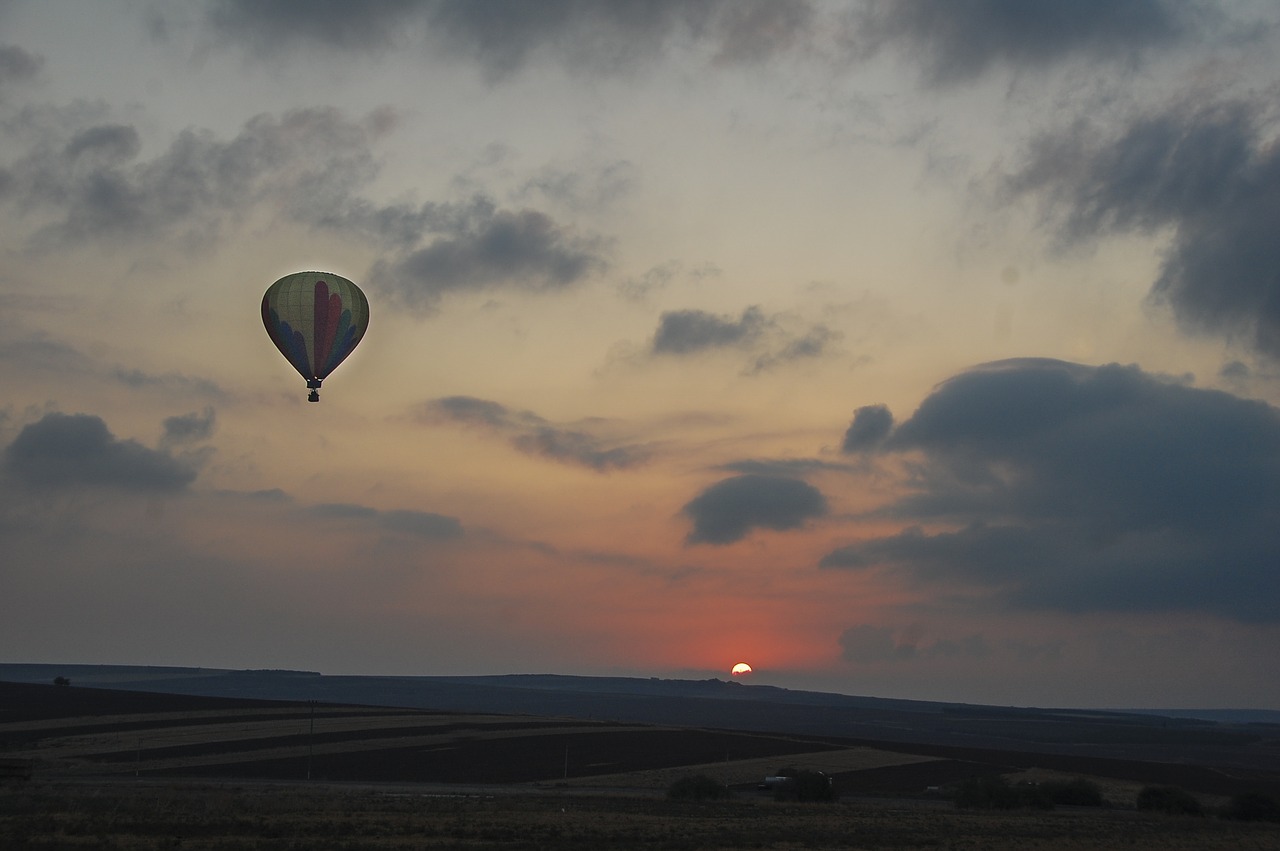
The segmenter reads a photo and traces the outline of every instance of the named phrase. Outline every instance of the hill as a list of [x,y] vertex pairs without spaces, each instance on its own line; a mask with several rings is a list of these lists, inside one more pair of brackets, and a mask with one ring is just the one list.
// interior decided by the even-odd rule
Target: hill
[[985,706],[838,695],[720,681],[530,675],[454,677],[390,677],[328,676],[310,672],[266,670],[246,671],[188,668],[0,664],[0,680],[47,684],[60,675],[77,685],[222,698],[300,701],[423,709],[467,713],[501,713],[827,737],[877,742],[1203,765],[1230,770],[1276,770],[1280,765],[1280,723],[1232,723],[1127,712]]
[[[1280,796],[1280,727],[1115,713],[943,704],[823,694],[721,682],[539,676],[471,677],[331,677],[295,671],[214,671],[201,669],[2,665],[0,691],[0,745],[8,754],[39,756],[47,767],[74,774],[128,773],[283,778],[314,776],[332,779],[464,783],[547,782],[616,775],[676,768],[718,763],[726,782],[749,782],[782,763],[806,761],[833,774],[849,793],[909,794],[976,774],[1042,769],[1138,783],[1166,783],[1221,796],[1254,789]],[[48,685],[54,675],[71,680],[71,687]],[[42,683],[11,682],[40,675]]]

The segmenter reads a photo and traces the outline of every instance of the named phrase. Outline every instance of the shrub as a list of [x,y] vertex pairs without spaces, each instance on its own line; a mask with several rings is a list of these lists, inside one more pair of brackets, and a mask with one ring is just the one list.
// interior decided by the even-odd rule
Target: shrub
[[823,772],[807,770],[800,770],[787,772],[788,780],[774,788],[774,800],[810,802],[832,801],[836,799],[835,791],[830,777]]
[[1203,808],[1197,799],[1181,788],[1172,786],[1149,786],[1143,788],[1138,794],[1136,803],[1139,810],[1149,810],[1176,814],[1203,815]]
[[957,789],[955,797],[955,804],[958,808],[981,809],[1012,809],[1020,806],[1017,793],[1004,777],[996,775],[972,777],[962,782]]
[[971,778],[961,783],[957,789],[954,800],[957,808],[982,809],[1014,809],[1018,808],[1053,809],[1054,799],[1050,791],[1040,784],[1028,783],[1011,784],[1003,777],[996,774]]
[[710,777],[700,774],[684,776],[675,781],[668,787],[667,798],[677,800],[716,800],[730,797],[731,793],[727,786]]
[[1227,818],[1245,821],[1261,821],[1280,822],[1280,803],[1273,798],[1259,793],[1243,793],[1233,797],[1223,810],[1222,815]]
[[1041,787],[1053,803],[1062,805],[1085,806],[1102,806],[1104,801],[1101,789],[1097,784],[1084,778],[1075,778],[1068,781],[1051,781],[1043,783]]

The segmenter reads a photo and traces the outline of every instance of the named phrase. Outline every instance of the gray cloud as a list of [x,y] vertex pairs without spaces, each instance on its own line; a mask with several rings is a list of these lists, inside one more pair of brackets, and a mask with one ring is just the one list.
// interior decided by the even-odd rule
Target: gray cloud
[[414,510],[380,510],[361,505],[345,503],[326,503],[308,507],[305,511],[308,515],[326,519],[351,519],[370,522],[382,529],[433,540],[444,540],[463,537],[463,527],[457,518],[439,514]]
[[831,344],[841,336],[820,323],[800,329],[795,327],[797,323],[782,315],[767,316],[758,306],[748,306],[738,318],[694,309],[663,312],[650,345],[651,354],[665,356],[687,356],[715,350],[739,349],[756,354],[745,372],[755,374],[798,360],[816,358],[826,354]]
[[216,0],[210,6],[208,20],[213,29],[231,41],[263,54],[280,50],[282,46],[317,43],[333,48],[351,50],[365,50],[393,44],[416,15],[433,4],[415,0],[278,0],[266,4],[250,0]]
[[208,23],[227,43],[244,46],[264,56],[285,48],[318,44],[328,48],[364,51],[392,46],[419,45],[432,52],[443,51],[473,59],[491,81],[506,78],[537,57],[546,57],[572,68],[585,68],[597,73],[619,73],[656,58],[673,39],[683,36],[706,40],[711,46],[713,60],[719,63],[754,62],[799,45],[812,30],[812,4],[807,0],[706,0],[696,3],[674,0],[598,3],[587,0],[544,0],[535,4],[519,2],[471,2],[467,0],[367,0],[326,3],[286,0],[265,4],[244,0],[219,0],[210,11]]
[[410,252],[393,262],[379,261],[371,271],[371,280],[400,299],[408,308],[432,310],[443,294],[457,291],[505,288],[534,292],[556,291],[569,287],[606,268],[600,240],[572,235],[543,212],[526,209],[515,212],[498,209],[482,220],[469,222],[463,232],[439,238],[427,246]]
[[860,625],[846,630],[840,635],[839,642],[842,649],[842,659],[856,663],[871,663],[912,658],[916,652],[915,645],[899,641],[895,638],[894,629],[870,625]]
[[818,323],[797,336],[784,336],[777,348],[766,352],[757,357],[751,372],[756,373],[763,372],[795,361],[818,358],[828,352],[830,344],[840,339],[840,334]]
[[[860,625],[844,630],[839,640],[844,660],[864,664],[931,659],[985,659],[993,653],[993,647],[983,634],[976,633],[957,639],[942,637],[929,637],[921,626],[913,625],[898,629],[871,625]],[[1027,655],[1027,651],[1011,645],[1006,647],[1011,653]]]
[[156,374],[137,369],[128,369],[116,366],[107,373],[110,378],[132,388],[138,389],[149,388],[169,392],[183,392],[216,399],[226,398],[226,392],[214,381],[208,378],[188,376],[178,373],[170,373]]
[[43,59],[14,45],[0,45],[0,95],[6,86],[13,82],[20,82],[34,77],[43,66]]
[[938,86],[973,79],[997,63],[1022,68],[1040,68],[1073,56],[1130,63],[1145,49],[1179,43],[1205,24],[1207,15],[1202,4],[1181,0],[1080,0],[1068,3],[1029,3],[1024,0],[873,0],[855,14],[856,39],[862,51],[873,52],[885,46],[898,46],[924,64],[928,82]]
[[828,510],[826,500],[820,491],[805,482],[790,477],[753,474],[746,474],[723,480],[709,487],[684,506],[682,513],[692,521],[693,527],[686,539],[687,544],[704,543],[718,545],[728,544],[742,539],[756,529],[788,530],[802,527],[808,520],[825,516]]
[[251,118],[237,136],[225,142],[206,131],[188,129],[160,154],[144,160],[142,139],[134,126],[111,122],[97,110],[81,108],[32,111],[13,133],[24,137],[27,151],[0,172],[0,199],[20,207],[37,225],[30,244],[50,250],[92,239],[113,242],[169,237],[184,245],[206,245],[237,225],[245,212],[264,201],[291,220],[316,228],[336,231],[389,249],[371,271],[370,280],[411,309],[432,310],[445,292],[503,288],[543,293],[569,287],[608,267],[602,238],[576,235],[544,213],[534,209],[504,210],[479,194],[466,202],[376,205],[358,194],[378,173],[372,143],[396,124],[395,115],[379,108],[357,122],[332,109],[308,109]]
[[1011,605],[1066,610],[1201,610],[1246,620],[1280,619],[1280,577],[1273,568],[1280,535],[1280,412],[1264,403],[1191,387],[1120,365],[1094,367],[1049,360],[1024,359],[985,365],[945,381],[886,439],[882,450],[914,456],[908,494],[885,510],[888,515],[930,524],[834,550],[821,561],[824,568],[892,568],[919,580],[963,585]]
[[207,439],[212,436],[216,419],[214,409],[210,406],[200,413],[195,412],[166,418],[163,422],[163,433],[160,446],[182,445]]
[[235,138],[223,142],[207,132],[188,128],[167,149],[150,159],[141,159],[142,141],[134,126],[104,121],[92,112],[77,106],[68,110],[46,109],[25,112],[20,132],[27,137],[27,151],[7,167],[5,199],[33,215],[44,214],[48,223],[33,236],[36,244],[51,248],[90,239],[114,240],[173,236],[188,243],[203,244],[215,238],[245,210],[267,198],[295,219],[311,223],[326,203],[346,203],[354,187],[371,179],[376,170],[369,145],[381,119],[375,115],[366,123],[351,122],[334,109],[295,110],[278,117],[260,115],[250,120]]
[[759,474],[770,476],[801,476],[811,472],[830,471],[848,471],[848,465],[836,464],[816,459],[792,459],[744,459],[717,466],[715,469],[728,472]]
[[420,418],[427,423],[450,423],[484,428],[506,436],[513,447],[523,453],[570,465],[583,466],[602,472],[635,467],[646,463],[652,455],[651,447],[639,444],[614,444],[581,429],[554,424],[529,411],[513,411],[496,402],[465,396],[452,396],[427,401],[420,411]]
[[183,489],[195,479],[196,471],[166,453],[149,449],[132,440],[116,440],[100,417],[84,414],[73,415],[50,413],[37,422],[24,427],[3,453],[3,469],[14,479],[31,488],[72,488],[82,486],[98,486],[145,492],[169,492]]
[[516,193],[517,198],[538,194],[572,211],[590,213],[609,207],[613,202],[629,193],[639,171],[635,165],[625,160],[614,162],[596,169],[578,168],[574,170],[566,170],[552,166],[545,166]]
[[893,425],[893,416],[888,407],[882,404],[858,407],[854,413],[854,417],[844,436],[841,449],[844,453],[853,453],[867,451],[877,448],[889,434]]
[[39,371],[52,371],[83,374],[97,369],[97,364],[75,347],[51,338],[44,331],[28,332],[10,327],[3,332],[4,337],[0,341],[0,362],[6,363],[8,367],[28,374]]
[[762,336],[770,322],[757,305],[746,308],[738,319],[727,316],[713,314],[700,310],[685,310],[664,312],[659,319],[659,325],[652,342],[652,353],[682,355],[710,349],[751,344]]
[[1180,103],[1132,122],[1120,134],[1108,137],[1086,124],[1043,138],[1034,145],[1026,165],[1007,183],[1013,194],[1039,193],[1048,199],[1054,221],[1067,241],[1090,239],[1125,231],[1151,232],[1168,229],[1173,239],[1152,289],[1152,297],[1169,305],[1184,329],[1241,339],[1272,358],[1280,358],[1280,280],[1274,273],[1280,266],[1280,242],[1273,237],[1280,228],[1280,147],[1262,133],[1259,104],[1237,103]]

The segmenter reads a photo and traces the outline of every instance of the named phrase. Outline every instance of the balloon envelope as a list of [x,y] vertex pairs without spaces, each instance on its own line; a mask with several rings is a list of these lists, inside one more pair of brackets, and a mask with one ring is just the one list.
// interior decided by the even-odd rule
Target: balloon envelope
[[320,384],[351,352],[364,336],[369,320],[369,304],[363,293],[351,280],[326,272],[302,272],[285,276],[268,288],[262,300],[262,318],[269,336],[283,355],[307,382],[312,391],[308,398],[317,402]]

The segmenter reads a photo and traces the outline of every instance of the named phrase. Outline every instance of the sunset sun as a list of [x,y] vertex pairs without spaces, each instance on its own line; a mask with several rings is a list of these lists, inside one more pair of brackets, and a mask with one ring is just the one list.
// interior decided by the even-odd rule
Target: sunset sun
[[735,677],[743,676],[752,673],[752,669],[750,665],[744,662],[739,662],[732,667],[731,674]]

